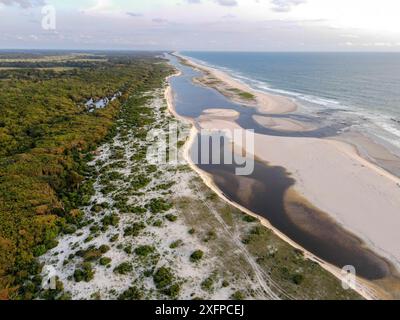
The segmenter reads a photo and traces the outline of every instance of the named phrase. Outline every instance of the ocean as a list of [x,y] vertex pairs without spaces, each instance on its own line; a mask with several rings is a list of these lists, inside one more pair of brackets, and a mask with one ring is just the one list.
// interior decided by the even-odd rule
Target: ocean
[[296,100],[300,107],[298,112],[316,120],[327,126],[338,123],[345,125],[343,131],[350,130],[355,130],[364,134],[388,147],[395,153],[400,154],[400,53],[250,53],[216,52],[180,52],[182,54],[207,65],[220,69],[258,90],[284,95]]

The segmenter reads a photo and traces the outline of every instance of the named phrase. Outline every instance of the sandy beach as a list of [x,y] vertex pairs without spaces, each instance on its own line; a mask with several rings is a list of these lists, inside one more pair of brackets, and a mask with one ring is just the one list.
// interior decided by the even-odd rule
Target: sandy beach
[[[400,223],[400,179],[362,156],[355,147],[347,142],[330,139],[277,137],[255,134],[255,154],[257,158],[271,165],[284,167],[297,182],[292,189],[322,211],[325,212],[344,228],[358,237],[370,248],[379,255],[387,259],[399,270],[400,266],[400,250],[397,245],[400,241],[400,234],[398,230]],[[229,86],[236,86],[257,96],[258,111],[277,114],[291,112],[296,110],[283,96],[282,100],[273,98],[268,94],[259,93],[231,78],[225,73],[192,63],[195,67],[204,70],[204,68],[220,81],[227,82]],[[242,129],[235,121],[235,111],[219,109],[206,111],[197,121],[201,128],[211,130],[225,130]],[[284,119],[277,120],[266,117],[259,117],[256,121],[263,125],[277,127],[281,130],[295,131],[310,130],[305,124]],[[340,270],[327,263],[324,267],[340,278]],[[217,191],[218,189],[208,176],[202,172],[204,180]],[[378,152],[380,148],[373,148],[374,152]],[[280,100],[284,102],[280,110]],[[286,236],[280,235],[289,241]],[[369,296],[364,292],[364,296]]]

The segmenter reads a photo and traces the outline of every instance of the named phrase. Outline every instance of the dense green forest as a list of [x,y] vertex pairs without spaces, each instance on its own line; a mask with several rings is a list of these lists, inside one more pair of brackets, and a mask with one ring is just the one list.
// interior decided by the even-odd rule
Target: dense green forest
[[[56,238],[59,234],[69,232],[67,226],[74,224],[78,226],[82,223],[81,212],[77,209],[88,202],[93,191],[90,169],[85,165],[93,156],[93,152],[100,143],[112,137],[118,115],[127,100],[160,85],[170,70],[155,55],[137,54],[110,54],[99,57],[86,56],[72,56],[71,60],[65,59],[65,55],[59,55],[54,58],[36,54],[32,57],[8,53],[0,58],[1,67],[17,67],[14,69],[0,68],[0,299],[18,298],[21,286],[27,278],[39,273],[40,267],[34,258],[57,246]],[[123,93],[105,107],[89,112],[84,103],[91,99],[95,101],[114,95],[118,92]],[[28,57],[38,61],[24,60]]]

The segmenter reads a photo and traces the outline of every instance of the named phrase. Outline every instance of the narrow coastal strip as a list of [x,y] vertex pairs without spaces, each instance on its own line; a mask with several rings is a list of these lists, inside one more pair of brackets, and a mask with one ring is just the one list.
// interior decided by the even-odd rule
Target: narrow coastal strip
[[[335,266],[324,261],[314,255],[293,241],[277,229],[271,225],[269,221],[261,216],[256,214],[243,206],[227,198],[225,194],[221,190],[215,183],[211,175],[199,168],[193,161],[190,154],[191,149],[198,136],[199,132],[193,119],[187,118],[182,116],[177,113],[174,107],[174,98],[171,86],[170,85],[166,88],[165,95],[169,112],[178,119],[183,122],[191,125],[191,129],[190,134],[186,143],[184,146],[183,154],[185,161],[189,164],[190,168],[200,176],[205,185],[218,195],[222,200],[246,214],[259,220],[262,225],[271,231],[281,239],[293,247],[303,252],[306,259],[308,259],[316,263],[339,280],[343,282],[343,274],[341,270]],[[357,278],[356,286],[354,290],[363,297],[368,300],[375,300],[388,298],[387,294],[378,287],[374,285],[370,282],[360,278]],[[180,71],[168,78],[182,75]]]

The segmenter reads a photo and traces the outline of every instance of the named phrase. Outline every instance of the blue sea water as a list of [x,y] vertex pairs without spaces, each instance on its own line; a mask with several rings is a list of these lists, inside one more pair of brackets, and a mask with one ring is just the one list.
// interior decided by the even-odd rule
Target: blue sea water
[[203,63],[223,70],[256,89],[288,96],[296,100],[300,106],[299,112],[317,118],[322,122],[331,123],[346,123],[348,129],[354,129],[377,138],[381,141],[394,147],[400,148],[400,53],[243,53],[221,52],[182,52],[182,54]]

